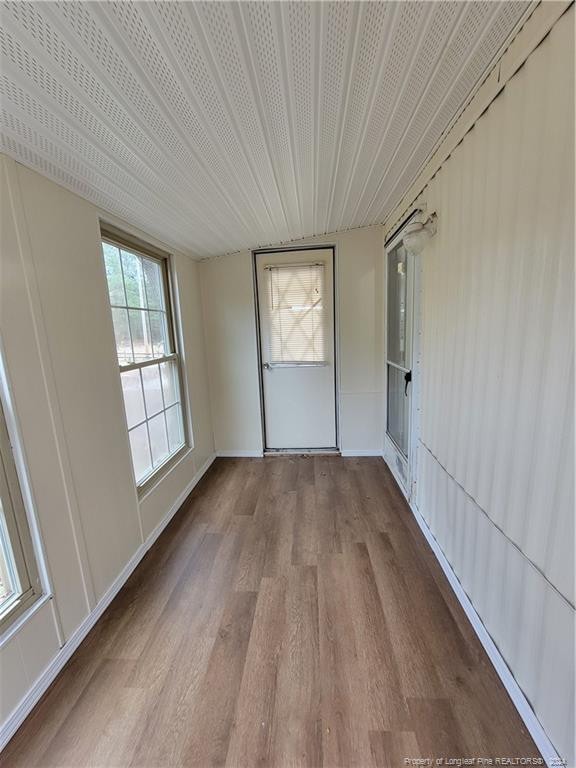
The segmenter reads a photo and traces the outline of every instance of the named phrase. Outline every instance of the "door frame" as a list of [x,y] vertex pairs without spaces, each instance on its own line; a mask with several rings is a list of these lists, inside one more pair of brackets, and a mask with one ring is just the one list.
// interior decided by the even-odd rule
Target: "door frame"
[[422,314],[422,269],[421,254],[408,253],[408,266],[412,273],[409,278],[407,288],[407,299],[411,302],[410,335],[409,341],[411,353],[411,383],[410,404],[408,416],[408,448],[406,460],[406,477],[401,473],[399,449],[387,432],[388,416],[388,356],[387,352],[388,334],[388,255],[401,241],[405,228],[421,212],[418,208],[412,212],[384,243],[385,307],[384,319],[385,331],[384,336],[385,344],[384,367],[385,393],[384,445],[383,456],[399,486],[409,503],[416,502],[417,486],[417,466],[420,425],[421,358]]
[[[337,276],[338,256],[336,243],[315,244],[301,244],[293,246],[282,246],[268,247],[252,250],[252,267],[255,313],[255,328],[256,332],[260,414],[263,452],[273,454],[330,453],[340,453],[340,345],[339,312],[338,302],[339,294]],[[308,250],[332,250],[333,278],[333,307],[334,315],[333,319],[334,333],[333,345],[334,365],[335,423],[336,447],[333,451],[309,449],[305,450],[283,449],[271,449],[266,446],[266,428],[264,398],[263,365],[261,342],[261,328],[258,289],[257,266],[257,256],[264,254],[289,253]]]

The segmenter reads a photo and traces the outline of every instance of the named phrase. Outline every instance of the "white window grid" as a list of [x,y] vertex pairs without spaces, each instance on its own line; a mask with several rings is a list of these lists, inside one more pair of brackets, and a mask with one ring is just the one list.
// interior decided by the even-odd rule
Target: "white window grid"
[[[132,362],[122,363],[119,356],[120,375],[137,371],[145,416],[133,423],[129,422],[127,412],[128,435],[145,425],[150,465],[150,470],[136,479],[139,487],[143,486],[158,470],[187,445],[187,435],[184,406],[182,399],[182,373],[171,309],[169,273],[167,259],[156,257],[109,237],[103,236],[102,243],[115,247],[118,251],[125,303],[110,302],[111,310],[122,310],[126,312]],[[160,268],[161,308],[150,308],[145,280],[141,281],[145,300],[139,305],[130,304],[127,297],[125,270],[122,256],[123,252],[137,258],[140,263],[141,274],[144,274],[144,260],[157,264]],[[155,355],[150,330],[151,326],[148,318],[146,325],[150,336],[150,354],[144,359],[136,359],[142,355],[135,350],[133,331],[129,316],[131,311],[141,312],[147,318],[152,314],[158,314],[162,318],[163,340],[165,354]],[[150,429],[150,422],[162,414],[168,452],[158,460],[154,459]],[[149,405],[143,371],[156,366],[160,383],[161,407],[154,409]],[[168,424],[168,414],[174,410],[178,415],[180,439],[172,449]],[[175,399],[167,401],[165,378],[162,374],[162,365],[172,366],[172,376],[175,393]]]

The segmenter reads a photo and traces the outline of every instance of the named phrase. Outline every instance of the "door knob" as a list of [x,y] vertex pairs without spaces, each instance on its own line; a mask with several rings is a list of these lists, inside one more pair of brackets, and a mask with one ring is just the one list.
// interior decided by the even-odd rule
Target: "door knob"
[[409,371],[404,374],[405,387],[405,391],[404,389],[405,396],[407,396],[407,392],[408,386],[412,379],[412,373],[413,372]]

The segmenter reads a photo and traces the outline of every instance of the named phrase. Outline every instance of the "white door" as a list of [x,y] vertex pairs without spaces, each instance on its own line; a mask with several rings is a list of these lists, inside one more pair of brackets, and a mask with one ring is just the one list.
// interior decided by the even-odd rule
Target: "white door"
[[316,449],[337,448],[336,425],[334,318],[334,261],[332,248],[257,253],[256,264],[264,409],[265,443],[267,449]]
[[411,464],[413,441],[412,393],[413,389],[413,341],[415,261],[413,255],[407,251],[399,237],[387,247],[386,255],[387,265],[387,354],[386,359],[387,381],[387,410],[385,455],[388,463],[409,499],[412,493],[412,469]]

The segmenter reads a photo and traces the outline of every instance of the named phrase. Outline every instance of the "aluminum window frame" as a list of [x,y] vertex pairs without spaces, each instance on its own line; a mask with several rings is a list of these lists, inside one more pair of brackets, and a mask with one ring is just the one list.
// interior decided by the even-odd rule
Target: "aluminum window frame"
[[[168,441],[167,411],[176,405],[180,407],[183,444],[156,466],[152,466],[151,471],[138,480],[134,470],[134,480],[139,497],[145,495],[153,484],[175,464],[191,447],[191,439],[186,398],[187,389],[185,385],[183,356],[180,351],[179,335],[176,318],[174,288],[171,271],[171,255],[158,250],[139,240],[102,224],[101,229],[101,244],[106,243],[118,248],[120,252],[127,251],[144,259],[157,263],[160,267],[164,310],[151,310],[147,308],[130,306],[126,295],[126,305],[113,304],[108,293],[110,311],[116,308],[120,309],[153,312],[164,311],[166,318],[167,341],[171,350],[168,354],[146,360],[118,365],[121,385],[123,372],[139,370],[144,406],[145,418],[129,427],[126,417],[127,437],[136,428],[145,424],[147,433],[150,458],[153,465],[149,424],[150,420],[160,414],[164,415],[166,434]],[[161,386],[162,408],[157,414],[148,415],[142,370],[147,367],[157,365],[160,372],[160,364],[174,361],[176,365],[179,399],[177,403],[166,407],[163,386]],[[134,355],[132,333],[128,317],[128,325],[133,359]],[[120,259],[123,284],[125,290],[125,283],[121,256]],[[132,450],[130,445],[131,459]]]
[[15,592],[0,610],[0,634],[2,634],[43,595],[43,590],[37,558],[33,543],[32,534],[24,502],[3,407],[0,402],[0,486],[2,493],[2,506],[5,524],[0,519],[0,543],[6,554],[6,563],[16,587]]

